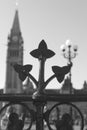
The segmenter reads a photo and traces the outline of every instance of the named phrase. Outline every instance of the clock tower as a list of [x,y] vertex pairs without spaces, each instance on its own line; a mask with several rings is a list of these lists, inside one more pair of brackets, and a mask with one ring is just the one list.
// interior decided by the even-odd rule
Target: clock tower
[[18,10],[16,10],[14,19],[10,34],[8,37],[8,45],[7,54],[6,69],[6,81],[5,86],[4,93],[22,93],[22,83],[18,76],[18,75],[15,71],[13,67],[14,64],[17,63],[21,65],[23,65],[23,39],[21,33],[20,27],[18,14]]

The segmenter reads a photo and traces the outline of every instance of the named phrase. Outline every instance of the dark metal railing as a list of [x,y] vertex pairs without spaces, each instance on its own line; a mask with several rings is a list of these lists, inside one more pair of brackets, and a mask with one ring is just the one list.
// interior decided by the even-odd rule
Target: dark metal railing
[[[46,123],[49,130],[55,130],[55,128],[52,128],[50,124],[49,118],[51,113],[53,109],[61,105],[66,105],[64,104],[71,106],[71,107],[76,109],[78,112],[81,118],[81,130],[84,128],[84,119],[83,115],[81,111],[76,104],[73,103],[82,102],[87,102],[87,95],[83,94],[85,95],[77,94],[79,95],[61,94],[57,94],[59,95],[55,94],[56,95],[49,94],[42,95],[39,97],[35,99],[32,98],[32,95],[28,96],[30,95],[18,94],[12,94],[14,95],[8,94],[3,94],[1,95],[0,96],[0,101],[3,102],[7,102],[7,104],[3,107],[1,108],[0,113],[1,114],[3,110],[9,106],[17,104],[24,106],[29,112],[31,116],[31,122],[28,128],[28,130],[30,130],[32,126],[33,122],[36,122],[36,130],[39,129],[41,129],[40,122],[39,124],[40,121],[44,122],[44,119]],[[50,103],[50,102],[54,102],[54,104],[52,103],[53,105],[44,112],[44,106]],[[36,109],[35,110],[30,108],[29,107],[28,103],[31,102],[32,102]],[[42,128],[43,130],[45,129],[43,128]],[[43,122],[42,124],[44,125]],[[37,121],[38,119],[38,123]],[[43,125],[42,127],[44,127]]]
[[70,102],[87,102],[87,94],[76,94],[78,95],[72,94],[73,95],[69,94],[52,94],[54,95],[50,94],[46,94],[42,95],[39,97],[35,99],[32,98],[32,95],[18,94],[1,94],[0,97],[0,101],[5,101],[16,102],[14,101],[18,102],[22,102],[25,101],[23,102],[30,101],[40,101],[38,102],[47,101],[52,101],[63,102],[67,102],[65,101]]

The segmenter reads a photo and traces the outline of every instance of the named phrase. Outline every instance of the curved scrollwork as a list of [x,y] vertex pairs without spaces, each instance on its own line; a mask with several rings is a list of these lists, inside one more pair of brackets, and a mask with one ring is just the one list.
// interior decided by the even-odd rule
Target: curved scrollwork
[[10,106],[15,105],[20,105],[24,107],[25,109],[26,107],[26,109],[30,114],[30,119],[31,119],[29,123],[31,123],[27,125],[29,125],[27,129],[25,130],[30,130],[32,126],[33,121],[35,121],[35,117],[34,119],[35,115],[35,112],[31,109],[24,103],[20,102],[21,103],[17,102],[19,103],[13,103],[11,102],[5,105],[5,106],[1,108],[0,113],[1,114],[4,110],[5,109]]
[[61,105],[68,105],[76,109],[78,112],[81,118],[81,130],[83,130],[84,126],[84,119],[82,113],[79,108],[75,105],[69,102],[63,102],[61,103],[62,102],[55,104],[51,109],[47,110],[44,114],[45,121],[47,122],[47,127],[48,125],[49,130],[53,130],[53,129],[50,124],[49,122],[49,118],[51,113],[53,109]]

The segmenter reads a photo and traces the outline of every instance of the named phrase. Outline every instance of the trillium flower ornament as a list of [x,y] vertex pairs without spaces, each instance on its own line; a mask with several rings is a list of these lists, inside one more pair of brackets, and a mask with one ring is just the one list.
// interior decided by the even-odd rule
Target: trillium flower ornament
[[44,57],[47,58],[45,59],[50,58],[56,54],[51,50],[47,48],[47,45],[45,41],[43,40],[42,40],[39,45],[38,48],[30,52],[30,54],[34,57],[39,59]]
[[72,66],[72,63],[71,63],[66,66],[61,67],[57,66],[52,66],[52,71],[54,72],[57,79],[60,84],[62,81],[63,81],[66,74],[69,73]]
[[19,75],[20,80],[23,81],[25,80],[32,68],[32,65],[27,64],[29,65],[23,65],[25,66],[22,65],[16,64],[13,66],[15,70]]
[[47,59],[53,57],[55,54],[52,50],[48,49],[48,48],[46,43],[43,39],[39,44],[38,48],[33,50],[33,51],[30,52],[31,56],[33,56],[33,57],[38,59],[40,64],[39,75],[38,81],[37,90],[33,95],[33,99],[35,99],[39,97],[45,92],[44,88],[46,87],[45,84],[44,77],[45,63]]

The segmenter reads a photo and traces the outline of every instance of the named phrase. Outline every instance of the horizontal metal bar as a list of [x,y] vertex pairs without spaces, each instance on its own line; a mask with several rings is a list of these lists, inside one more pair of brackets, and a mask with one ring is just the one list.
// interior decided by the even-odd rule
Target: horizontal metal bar
[[85,95],[79,94],[78,95],[72,94],[61,94],[57,95],[52,95],[48,96],[47,100],[48,98],[48,101],[52,101],[65,102],[87,102],[87,95],[83,94]]
[[4,101],[17,102],[28,101],[32,101],[33,100],[31,95],[19,94],[1,94],[0,97],[0,101]]
[[32,101],[36,101],[40,102],[44,101],[42,102],[50,101],[65,102],[87,102],[87,95],[85,94],[81,95],[83,94],[76,94],[78,95],[72,94],[57,94],[53,95],[51,94],[47,94],[41,95],[39,96],[35,99],[32,98],[32,95],[18,94],[1,94],[0,97],[0,101],[4,101],[17,102],[21,102]]

